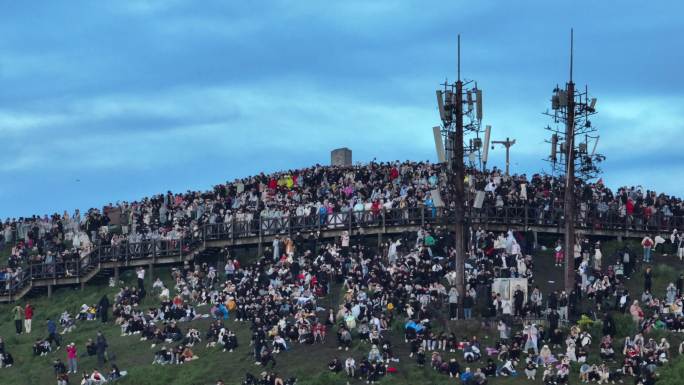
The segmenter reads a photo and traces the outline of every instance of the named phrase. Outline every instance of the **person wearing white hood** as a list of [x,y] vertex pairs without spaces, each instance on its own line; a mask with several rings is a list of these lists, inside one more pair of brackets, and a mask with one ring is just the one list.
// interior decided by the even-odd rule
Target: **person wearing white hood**
[[395,262],[398,256],[397,250],[400,245],[401,245],[401,241],[402,240],[398,239],[394,242],[391,242],[389,247],[388,256],[389,263],[392,264]]
[[514,238],[513,233],[510,229],[507,233],[505,244],[505,248],[507,253],[510,254],[512,253],[513,244],[516,243],[515,236]]
[[602,258],[601,245],[600,241],[595,242],[594,251],[594,269],[598,271],[601,271],[602,262]]

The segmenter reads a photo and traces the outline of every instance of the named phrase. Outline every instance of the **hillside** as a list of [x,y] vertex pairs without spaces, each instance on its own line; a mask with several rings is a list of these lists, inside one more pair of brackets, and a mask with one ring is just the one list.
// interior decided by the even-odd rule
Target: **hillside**
[[[103,326],[99,321],[78,321],[75,332],[63,336],[63,343],[76,342],[81,356],[85,351],[84,345],[88,338],[94,338],[97,330],[102,330],[106,336],[117,365],[130,374],[119,381],[120,384],[161,385],[213,384],[220,378],[227,384],[239,384],[247,371],[257,375],[264,369],[254,365],[249,345],[250,335],[249,324],[236,322],[231,319],[226,326],[236,331],[240,345],[234,353],[223,352],[215,348],[206,348],[203,343],[193,349],[199,360],[182,365],[151,365],[155,351],[160,347],[151,350],[149,342],[139,340],[138,336],[121,336],[120,328],[111,322]],[[58,289],[50,299],[44,296],[30,299],[36,310],[32,335],[15,336],[9,305],[0,306],[0,335],[4,337],[6,348],[15,356],[16,366],[0,370],[0,384],[55,384],[51,361],[57,358],[67,361],[64,348],[45,357],[33,357],[30,349],[35,338],[47,336],[46,325],[47,316],[57,320],[61,311],[68,310],[74,315],[82,303],[96,303],[104,293],[111,299],[118,290],[101,283],[87,287],[85,291],[70,289]],[[350,354],[358,360],[369,353],[369,344],[355,341],[349,352],[340,352],[336,349],[335,333],[331,330],[325,344],[296,345],[289,351],[276,355],[277,365],[274,370],[285,377],[297,376],[300,384],[346,384],[348,379],[342,374],[330,374],[326,364],[336,355],[343,360]],[[395,348],[397,373],[386,376],[380,383],[407,384],[446,384],[455,381],[427,367],[419,369],[413,359],[408,358],[408,345],[403,342],[402,321],[397,319],[389,336]],[[484,344],[492,344],[498,335],[495,329],[491,329],[477,321],[444,321],[436,329],[455,330],[459,336],[479,335]],[[655,270],[654,293],[662,293],[668,282],[672,282],[683,265],[669,257],[659,256]],[[544,267],[552,259],[548,253],[540,253],[536,258],[541,272],[537,280],[551,281],[561,273]],[[79,370],[91,370],[96,364],[95,357],[80,357]],[[641,291],[642,279],[638,273],[628,283],[631,292],[637,293]],[[632,334],[634,327],[630,320],[620,320],[620,332]],[[339,299],[340,286],[334,286],[332,298],[325,298],[321,303],[336,303]],[[149,295],[141,304],[142,308],[158,306],[158,300]],[[135,285],[135,280],[132,271],[121,276],[124,285]],[[207,329],[208,319],[190,323],[204,334]],[[157,269],[156,273],[170,286],[169,269]],[[497,377],[489,380],[494,385],[513,383],[511,379]],[[613,242],[605,246],[607,256],[618,245]],[[448,357],[455,356],[464,365],[461,353],[444,354]],[[577,383],[577,376],[574,371],[571,375],[571,384]],[[589,355],[594,362],[598,357],[595,352]],[[71,383],[77,383],[77,376],[72,375]],[[191,324],[183,324],[184,333]],[[209,312],[205,305],[199,312]],[[673,340],[673,352],[677,346]],[[352,379],[351,383],[363,383]],[[148,279],[147,287],[152,286]]]

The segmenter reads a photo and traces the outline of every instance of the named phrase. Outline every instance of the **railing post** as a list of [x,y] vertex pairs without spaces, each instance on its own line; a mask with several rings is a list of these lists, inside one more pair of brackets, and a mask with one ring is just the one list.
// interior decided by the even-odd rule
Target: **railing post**
[[382,218],[382,232],[385,233],[386,231],[386,210],[383,205],[383,207],[381,212]]
[[235,232],[236,222],[234,214],[231,218],[231,240],[234,245],[235,237]]
[[263,233],[262,228],[263,226],[262,221],[262,217],[263,216],[259,215],[258,220],[258,231],[259,229],[258,236],[258,253],[259,257],[263,256]]
[[424,227],[425,225],[425,208],[424,206],[420,206],[421,223],[421,227]]
[[524,207],[524,223],[525,229],[527,229],[528,223],[528,208],[527,201],[526,201],[523,207]]
[[348,221],[348,228],[349,234],[351,237],[352,232],[353,222],[353,218],[355,213],[352,208],[348,213],[349,216]]

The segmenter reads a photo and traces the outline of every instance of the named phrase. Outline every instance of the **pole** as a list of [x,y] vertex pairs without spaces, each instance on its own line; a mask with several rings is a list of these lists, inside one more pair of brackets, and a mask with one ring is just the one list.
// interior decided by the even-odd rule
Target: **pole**
[[565,235],[565,269],[564,273],[565,281],[565,289],[568,294],[573,290],[575,283],[574,252],[575,236],[575,201],[574,184],[575,178],[574,147],[575,113],[575,86],[572,80],[572,60],[573,34],[571,29],[570,81],[566,84],[567,95],[566,134],[566,172],[564,197]]
[[492,141],[492,145],[500,144],[504,146],[506,150],[506,167],[505,172],[506,176],[510,176],[510,147],[516,143],[515,139],[511,140],[508,136],[505,141]]
[[[466,293],[464,288],[465,274],[464,233],[464,162],[463,158],[464,154],[463,139],[464,132],[463,123],[463,83],[460,79],[456,82],[455,97],[455,128],[453,140],[453,149],[452,168],[454,180],[454,200],[455,204],[454,209],[455,219],[454,223],[455,241],[454,245],[455,249],[455,263],[456,287],[462,299]],[[459,54],[460,52],[460,38],[459,40]]]
[[568,292],[573,289],[575,280],[574,273],[574,254],[575,232],[574,224],[575,212],[575,205],[574,182],[575,176],[574,151],[574,82],[569,82],[567,86],[568,97],[566,131],[566,181],[564,197],[565,235],[565,287]]
[[508,137],[506,139],[506,176],[509,176],[509,167],[510,163],[509,156],[510,147],[511,143]]

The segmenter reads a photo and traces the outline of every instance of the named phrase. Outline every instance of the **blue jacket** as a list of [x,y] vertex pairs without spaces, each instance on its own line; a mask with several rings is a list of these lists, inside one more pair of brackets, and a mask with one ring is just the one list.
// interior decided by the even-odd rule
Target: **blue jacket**
[[48,333],[51,334],[56,334],[57,330],[57,328],[56,324],[53,320],[49,320],[47,324]]

